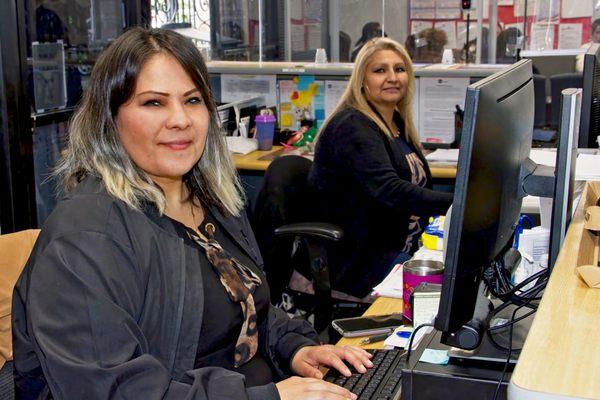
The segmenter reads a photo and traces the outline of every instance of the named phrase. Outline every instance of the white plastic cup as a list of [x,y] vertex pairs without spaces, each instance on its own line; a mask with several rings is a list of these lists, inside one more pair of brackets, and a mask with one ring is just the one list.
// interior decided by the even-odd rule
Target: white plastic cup
[[454,62],[452,49],[444,49],[442,57],[442,64],[449,65],[453,64]]
[[318,48],[316,49],[315,58],[315,63],[318,64],[322,64],[327,63],[327,56],[326,52],[324,48]]

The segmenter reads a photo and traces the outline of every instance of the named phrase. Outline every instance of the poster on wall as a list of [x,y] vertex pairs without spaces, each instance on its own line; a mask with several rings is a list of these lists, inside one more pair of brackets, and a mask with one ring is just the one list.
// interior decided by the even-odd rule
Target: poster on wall
[[559,25],[558,46],[559,49],[579,49],[582,44],[582,23],[563,24],[565,23]]
[[562,18],[572,18],[591,17],[593,13],[594,6],[594,2],[591,0],[562,0],[561,14]]
[[[517,17],[524,17],[525,5],[526,0],[514,0],[514,16]],[[537,0],[527,0],[527,16],[531,16],[535,15],[536,5]],[[540,0],[543,1],[545,0]]]
[[554,24],[537,23],[533,23],[531,27],[530,37],[529,50],[535,51],[539,51],[550,50],[554,48]]
[[317,120],[317,126],[321,126],[325,118],[325,88],[324,81],[316,81],[314,76],[310,75],[299,75],[290,80],[283,80],[279,82],[279,119],[281,129],[285,129],[296,130],[300,128],[300,121],[305,118]]
[[560,0],[546,0],[542,1],[535,1],[535,10],[536,22],[541,22],[558,24],[559,20],[559,10]]

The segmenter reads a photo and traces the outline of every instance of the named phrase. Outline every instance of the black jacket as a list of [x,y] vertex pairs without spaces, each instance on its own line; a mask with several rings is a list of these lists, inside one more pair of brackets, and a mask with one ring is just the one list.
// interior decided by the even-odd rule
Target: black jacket
[[[423,188],[411,183],[411,171],[405,156],[385,135],[374,122],[356,109],[347,108],[333,118],[322,133],[317,144],[313,165],[309,174],[309,182],[319,194],[318,202],[322,205],[322,217],[344,228],[345,234],[343,244],[330,263],[334,274],[332,286],[336,289],[358,296],[364,296],[386,276],[394,259],[405,245],[410,215],[427,216],[444,213],[452,201],[452,194],[431,190],[431,175],[425,159],[418,148],[411,146],[426,167],[427,187]],[[397,113],[394,120],[403,132],[405,125]]]
[[[97,178],[87,178],[59,204],[46,223],[15,289],[13,300],[13,333],[16,398],[102,399],[279,399],[274,383],[246,389],[243,375],[218,367],[193,369],[203,316],[204,289],[200,269],[188,261],[198,252],[178,237],[172,224],[160,217],[154,207],[147,207],[144,212],[134,210],[108,194]],[[260,347],[265,348],[265,357],[283,377],[288,375],[290,358],[299,347],[316,343],[316,333],[306,322],[292,321],[282,312],[271,306],[267,319],[259,328]],[[214,208],[212,213],[246,253],[261,267],[262,260],[246,217],[226,217]]]

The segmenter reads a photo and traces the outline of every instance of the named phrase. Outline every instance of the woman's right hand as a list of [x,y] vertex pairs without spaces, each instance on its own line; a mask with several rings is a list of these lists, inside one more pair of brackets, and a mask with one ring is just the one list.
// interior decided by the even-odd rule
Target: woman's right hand
[[350,399],[354,400],[358,397],[346,389],[342,387],[325,381],[320,379],[312,378],[304,378],[295,376],[275,384],[282,400],[346,400]]

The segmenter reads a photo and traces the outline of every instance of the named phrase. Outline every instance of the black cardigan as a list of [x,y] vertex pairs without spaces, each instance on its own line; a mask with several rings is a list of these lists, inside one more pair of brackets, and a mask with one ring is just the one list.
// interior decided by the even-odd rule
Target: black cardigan
[[[58,205],[45,224],[15,289],[13,300],[13,332],[15,379],[17,398],[93,399],[124,398],[167,399],[279,399],[274,383],[246,389],[244,375],[218,367],[193,368],[203,320],[205,287],[197,260],[199,252],[196,247],[184,243],[169,220],[158,215],[154,207],[148,207],[145,212],[134,210],[108,194],[98,179],[88,177]],[[288,375],[290,358],[300,346],[316,344],[319,338],[306,321],[292,320],[282,311],[270,306],[266,320],[259,327],[260,348],[265,350],[263,355],[283,378]],[[262,268],[262,258],[246,217],[225,216],[216,209],[211,209],[212,214],[231,235],[237,246]]]
[[[395,257],[399,254],[405,243],[410,215],[427,216],[445,213],[452,201],[452,194],[431,190],[431,173],[419,148],[410,145],[424,164],[427,177],[427,188],[411,184],[411,171],[405,156],[378,127],[374,122],[356,109],[348,108],[333,117],[321,135],[317,144],[313,165],[309,174],[309,183],[321,197],[314,203],[320,203],[323,218],[344,228],[346,235],[342,245],[330,262],[333,273],[332,285],[335,289],[359,296],[364,296],[386,276]],[[403,132],[405,125],[397,113],[394,120]]]

